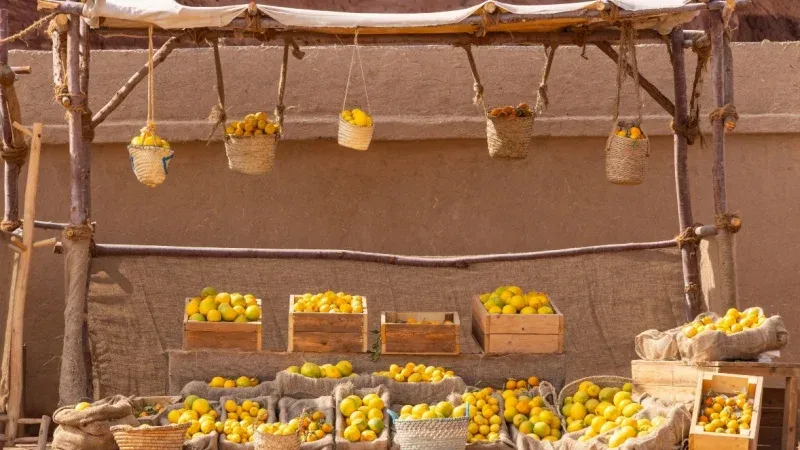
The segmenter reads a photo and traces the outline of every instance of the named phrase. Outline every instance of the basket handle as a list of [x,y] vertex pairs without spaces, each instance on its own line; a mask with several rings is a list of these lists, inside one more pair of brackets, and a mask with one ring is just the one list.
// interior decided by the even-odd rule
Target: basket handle
[[485,115],[487,111],[483,97],[484,89],[471,48],[470,43],[465,45],[457,45],[465,50],[468,60],[474,83],[473,84],[473,89],[475,93],[473,101],[476,107],[480,108],[483,114]]
[[635,86],[637,113],[638,125],[641,125],[642,117],[642,113],[641,88],[639,82],[639,75],[637,63],[635,40],[635,30],[631,22],[626,22],[622,25],[620,33],[621,42],[619,46],[618,68],[617,79],[617,90],[614,108],[613,130],[616,130],[617,125],[620,113],[621,95],[622,88],[627,74],[627,68],[629,64],[632,69],[633,79]]
[[346,108],[351,78],[356,56],[358,57],[359,66],[362,78],[362,83],[364,88],[367,105],[367,111],[370,115],[372,113],[369,99],[363,67],[363,63],[361,58],[358,40],[359,29],[356,27],[354,38],[354,47],[350,65],[346,87],[343,101],[342,112]]

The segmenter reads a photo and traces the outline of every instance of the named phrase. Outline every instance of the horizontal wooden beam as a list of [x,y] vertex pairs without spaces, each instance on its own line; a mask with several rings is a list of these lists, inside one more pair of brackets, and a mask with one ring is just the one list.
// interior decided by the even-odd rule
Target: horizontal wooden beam
[[31,66],[12,66],[11,68],[14,73],[18,75],[23,74],[31,74],[32,70]]
[[427,257],[409,256],[345,250],[295,249],[268,249],[189,247],[138,245],[98,244],[94,246],[93,257],[132,256],[189,257],[231,258],[335,260],[345,260],[420,267],[443,267],[466,268],[473,264],[500,262],[535,260],[540,259],[642,250],[671,248],[677,246],[676,240],[672,239],[663,241],[604,245],[532,252],[455,257]]

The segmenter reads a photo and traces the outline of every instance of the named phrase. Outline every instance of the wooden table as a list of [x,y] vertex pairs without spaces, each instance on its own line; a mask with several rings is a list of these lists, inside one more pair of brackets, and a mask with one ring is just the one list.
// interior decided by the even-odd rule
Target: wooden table
[[691,366],[679,361],[653,361],[633,360],[632,365],[632,377],[637,383],[638,387],[654,396],[683,401],[695,395],[698,371],[726,373],[756,376],[764,376],[766,390],[778,392],[777,386],[784,386],[782,400],[764,401],[762,409],[766,412],[782,413],[782,425],[778,427],[762,419],[760,430],[764,430],[768,433],[759,432],[759,441],[774,435],[780,429],[780,447],[771,447],[783,450],[793,450],[797,448],[797,432],[796,428],[798,404],[798,377],[800,377],[800,363],[782,362],[753,362],[749,361],[697,363]]

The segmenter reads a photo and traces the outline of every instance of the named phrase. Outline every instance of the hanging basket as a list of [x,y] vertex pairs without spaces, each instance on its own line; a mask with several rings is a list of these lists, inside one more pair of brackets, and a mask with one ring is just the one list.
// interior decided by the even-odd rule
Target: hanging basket
[[296,435],[274,435],[260,432],[256,432],[254,439],[254,450],[300,450],[300,438]]
[[392,424],[395,430],[395,442],[404,450],[462,450],[466,448],[468,429],[470,419],[468,414],[460,418],[454,418],[419,420],[397,420],[395,413],[391,412]]
[[509,119],[508,117],[494,117],[487,114],[486,126],[488,147],[490,156],[495,159],[507,160],[526,159],[533,129],[533,117],[517,117]]
[[254,175],[266,174],[274,167],[276,150],[278,142],[278,134],[269,135],[246,136],[242,137],[225,135],[225,147],[230,169],[241,174]]
[[174,151],[170,149],[156,146],[132,145],[128,145],[128,149],[134,173],[139,181],[149,187],[154,187],[159,185],[165,181],[169,164],[174,156]]
[[620,123],[611,134],[608,139],[606,147],[606,177],[609,182],[619,185],[640,185],[644,180],[648,169],[650,150],[649,140],[643,132],[641,138],[635,139],[617,135],[617,130],[626,128],[633,125]]
[[171,425],[154,427],[146,426],[141,426],[136,428],[126,425],[114,426],[110,429],[120,450],[181,450],[184,442],[186,431],[191,424],[185,423],[179,425],[175,424]]
[[338,141],[339,145],[356,150],[363,151],[367,150],[371,142],[375,125],[363,126],[359,126],[349,123],[340,117],[339,121],[338,136]]

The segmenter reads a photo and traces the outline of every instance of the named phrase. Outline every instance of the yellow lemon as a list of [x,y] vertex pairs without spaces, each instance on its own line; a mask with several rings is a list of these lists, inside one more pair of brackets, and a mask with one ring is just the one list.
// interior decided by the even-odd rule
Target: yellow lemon
[[89,406],[90,408],[90,403],[86,402],[79,402],[74,408],[75,411],[81,411],[87,409]]

